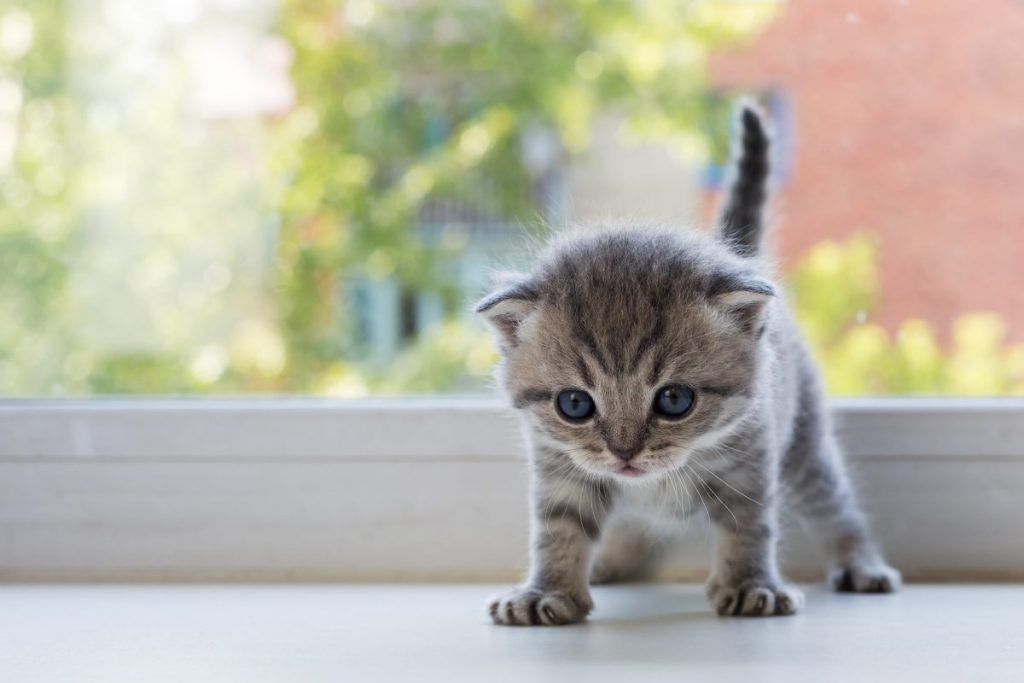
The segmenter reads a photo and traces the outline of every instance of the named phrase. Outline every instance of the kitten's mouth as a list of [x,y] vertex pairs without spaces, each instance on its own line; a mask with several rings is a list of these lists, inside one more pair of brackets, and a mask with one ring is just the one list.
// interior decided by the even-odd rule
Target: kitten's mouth
[[646,474],[646,471],[632,466],[628,464],[625,464],[616,470],[616,473],[619,474],[630,477],[638,477]]

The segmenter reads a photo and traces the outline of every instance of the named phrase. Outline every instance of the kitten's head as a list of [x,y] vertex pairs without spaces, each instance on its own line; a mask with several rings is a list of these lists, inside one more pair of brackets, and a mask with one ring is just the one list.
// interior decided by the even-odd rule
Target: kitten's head
[[756,261],[739,257],[707,237],[676,231],[621,229],[597,230],[562,239],[551,246],[534,273],[509,279],[476,307],[495,332],[503,357],[498,380],[532,425],[535,436],[566,455],[568,464],[594,475],[641,482],[679,467],[693,451],[715,444],[748,414],[759,378],[763,327],[775,289],[758,273]]

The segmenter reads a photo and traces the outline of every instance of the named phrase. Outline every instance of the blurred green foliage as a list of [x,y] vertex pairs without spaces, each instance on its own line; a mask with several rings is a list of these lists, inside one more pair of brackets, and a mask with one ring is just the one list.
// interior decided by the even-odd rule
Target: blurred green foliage
[[[85,144],[73,132],[91,117],[69,87],[69,9],[63,0],[7,0],[0,10],[0,139],[15,142],[7,161],[0,143],[0,380],[0,395],[266,393],[308,393],[347,396],[479,390],[497,357],[484,329],[456,314],[421,334],[384,365],[366,360],[350,346],[352,322],[344,301],[348,278],[397,279],[405,291],[432,292],[458,309],[460,294],[447,266],[460,258],[465,240],[427,240],[417,227],[418,213],[427,202],[449,200],[509,223],[533,224],[544,201],[527,152],[532,134],[549,132],[561,163],[588,150],[594,115],[612,109],[624,115],[630,134],[657,140],[696,161],[722,161],[725,102],[708,93],[704,60],[712,49],[751,37],[772,17],[777,5],[756,0],[568,0],[554,4],[535,0],[419,0],[413,3],[316,0],[282,0],[277,28],[294,49],[295,108],[272,124],[268,159],[252,159],[248,146],[257,122],[239,123],[237,137],[217,137],[191,121],[179,122],[182,91],[167,92],[160,110],[135,122],[154,144],[150,161],[112,124]],[[907,320],[894,336],[868,321],[879,296],[873,243],[863,238],[815,248],[791,276],[795,302],[834,393],[1023,393],[1024,347],[1004,345],[1000,319],[988,313],[965,316],[956,323],[947,352],[925,321]],[[269,240],[264,258],[234,263],[191,248],[216,229],[221,239]],[[111,189],[91,159],[137,174],[145,192],[122,188],[124,208],[110,215]],[[140,313],[145,324],[114,344],[99,343],[83,329],[108,330],[119,317]],[[110,244],[102,220],[129,220],[133,244]],[[105,292],[121,286],[133,311],[103,305]],[[74,272],[106,279],[91,293],[72,285]],[[178,158],[171,149],[184,135],[200,153]],[[177,253],[150,253],[148,228]],[[199,283],[175,280],[183,262],[200,274]],[[277,215],[263,221],[260,201],[274,204]],[[235,292],[239,280],[249,283],[250,294]],[[152,289],[139,288],[140,277],[153,279]],[[155,216],[149,202],[171,209]],[[262,200],[250,178],[265,184]]]
[[64,142],[64,125],[69,114],[63,70],[59,66],[65,61],[64,18],[62,3],[44,1],[15,3],[0,11],[0,138],[16,130],[17,145],[1,152],[11,155],[0,163],[7,166],[6,172],[0,172],[0,322],[0,392],[30,391],[57,383],[64,371],[68,337],[61,296],[66,280],[66,260],[71,239],[67,208],[68,151]]
[[835,395],[940,394],[959,395],[1024,395],[1024,344],[1006,345],[1004,324],[996,313],[976,312],[960,316],[955,320],[948,344],[940,345],[937,333],[925,319],[905,319],[892,334],[870,319],[881,297],[877,267],[877,246],[869,237],[861,235],[840,243],[827,241],[813,247],[790,275],[790,290],[799,320],[815,353],[824,368],[828,390]]
[[[773,14],[772,2],[577,0],[555,3],[532,1],[425,0],[399,4],[352,0],[342,6],[332,0],[284,0],[281,28],[297,52],[293,76],[300,103],[283,124],[281,168],[290,169],[281,207],[284,219],[277,260],[281,282],[282,327],[287,353],[284,387],[289,390],[336,391],[335,377],[351,377],[354,371],[346,359],[342,297],[345,278],[353,273],[396,278],[409,290],[437,290],[444,296],[443,260],[459,256],[424,242],[414,229],[417,208],[425,201],[451,199],[512,222],[533,223],[537,199],[531,191],[537,181],[523,156],[530,133],[550,129],[561,142],[563,158],[586,150],[594,113],[614,107],[624,113],[636,133],[654,135],[700,158],[711,139],[699,127],[708,119],[704,60],[710,48],[751,35]],[[449,325],[419,341],[381,377],[367,369],[367,388],[385,391],[438,391],[466,372],[451,364],[452,329]],[[485,368],[478,364],[467,368],[472,377]],[[341,386],[353,389],[360,384],[346,380]]]

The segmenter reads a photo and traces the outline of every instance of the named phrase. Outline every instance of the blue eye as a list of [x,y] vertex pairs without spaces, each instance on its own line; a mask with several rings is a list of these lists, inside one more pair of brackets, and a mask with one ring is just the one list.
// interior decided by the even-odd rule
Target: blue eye
[[654,403],[654,412],[667,417],[681,417],[691,410],[695,397],[695,392],[688,387],[677,385],[668,385],[658,390]]
[[560,392],[557,397],[557,406],[562,415],[568,419],[574,421],[581,421],[590,417],[595,412],[595,405],[591,396],[584,391],[572,389]]

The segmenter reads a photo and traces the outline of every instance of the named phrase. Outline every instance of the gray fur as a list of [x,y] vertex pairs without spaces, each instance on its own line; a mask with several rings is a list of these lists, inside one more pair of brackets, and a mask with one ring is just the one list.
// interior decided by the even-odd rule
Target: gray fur
[[[510,281],[482,301],[477,310],[492,325],[504,355],[497,378],[526,423],[532,464],[531,567],[526,583],[489,605],[495,623],[553,625],[581,621],[592,607],[588,583],[630,578],[646,569],[665,544],[642,519],[681,526],[692,513],[707,514],[718,530],[718,552],[707,590],[712,605],[721,615],[780,615],[793,613],[803,604],[800,592],[784,583],[777,568],[778,512],[782,504],[801,513],[821,536],[834,566],[831,580],[838,591],[881,592],[897,588],[900,574],[887,566],[872,543],[835,442],[815,368],[757,250],[764,200],[759,190],[733,186],[718,240],[680,229],[649,226],[601,226],[562,237],[549,246],[532,273]],[[655,391],[671,382],[695,389],[695,407],[681,419],[666,419],[652,412]],[[597,405],[595,416],[581,423],[564,419],[556,408],[557,394],[566,389],[587,390]],[[742,144],[734,184],[764,183],[763,163],[747,163],[746,153],[767,154],[760,144]],[[760,115],[746,105],[741,116],[746,131],[765,131]],[[626,465],[644,474],[630,477]]]
[[733,165],[729,191],[719,217],[719,235],[721,240],[731,245],[735,252],[744,256],[755,255],[759,249],[762,237],[764,220],[763,211],[768,195],[768,184],[770,176],[770,138],[764,119],[755,105],[748,101],[742,101],[737,108],[736,123],[740,131],[734,146],[734,154],[736,161]]

